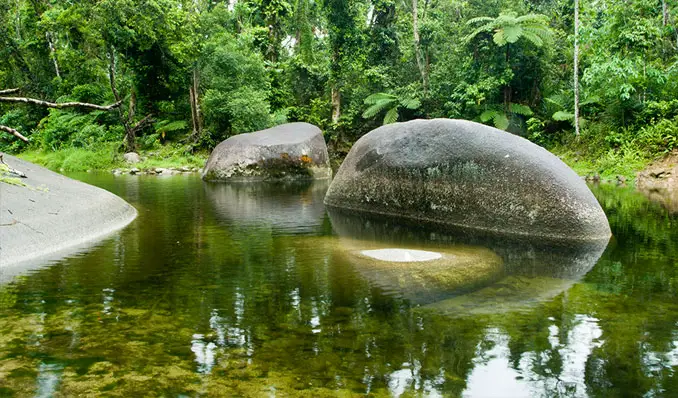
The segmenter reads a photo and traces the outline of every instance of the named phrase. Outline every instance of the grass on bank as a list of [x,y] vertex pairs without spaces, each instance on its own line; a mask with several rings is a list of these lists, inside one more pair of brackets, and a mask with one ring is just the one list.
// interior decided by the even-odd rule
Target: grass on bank
[[118,152],[115,145],[110,145],[95,150],[82,148],[68,148],[52,151],[30,150],[17,154],[18,157],[43,166],[51,170],[69,172],[100,171],[109,171],[119,168],[123,169],[135,167],[141,169],[181,167],[185,166],[203,168],[208,155],[207,153],[200,153],[190,154],[182,147],[169,145],[149,151],[140,151],[141,162],[133,165],[126,163],[123,158],[123,154]]
[[580,176],[593,176],[598,175],[604,180],[614,180],[619,176],[624,176],[630,181],[635,179],[638,172],[644,169],[653,161],[657,159],[648,155],[644,156],[638,153],[623,153],[611,149],[601,155],[591,155],[577,150],[561,146],[549,149]]

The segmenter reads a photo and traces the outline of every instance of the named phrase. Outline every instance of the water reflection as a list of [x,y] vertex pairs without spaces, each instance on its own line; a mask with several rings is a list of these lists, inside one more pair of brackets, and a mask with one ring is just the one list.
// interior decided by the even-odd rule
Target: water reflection
[[325,212],[323,202],[324,195],[329,186],[329,180],[277,183],[205,183],[204,189],[219,219],[230,225],[268,226],[276,233],[307,234],[319,231],[323,223]]
[[[474,269],[474,273],[464,277],[459,285],[443,284],[433,286],[431,280],[419,284],[420,270],[416,263],[409,263],[405,266],[377,269],[354,255],[349,257],[349,261],[366,277],[382,287],[399,289],[405,297],[418,304],[430,304],[438,310],[456,314],[471,312],[476,313],[514,310],[550,299],[566,290],[593,268],[607,246],[608,241],[572,242],[519,239],[461,231],[441,231],[420,226],[406,225],[388,219],[356,215],[334,210],[328,210],[333,227],[340,237],[345,251],[353,253],[366,247],[392,247],[415,248],[452,253],[451,258],[435,271],[438,280],[443,279],[448,272],[458,275],[467,270]],[[424,262],[421,267],[431,270],[433,262]],[[451,295],[456,298],[440,302]],[[499,262],[501,266],[487,266]]]
[[[409,396],[480,397],[510,393],[520,396],[670,396],[678,393],[678,286],[676,218],[625,191],[596,192],[609,215],[616,238],[593,266],[603,247],[576,248],[521,242],[494,241],[485,237],[450,236],[414,227],[332,218],[333,233],[324,215],[312,218],[310,229],[285,223],[271,223],[225,211],[197,178],[139,178],[127,184],[127,177],[95,179],[95,183],[122,194],[131,189],[134,205],[141,210],[137,223],[83,255],[68,258],[0,286],[0,396],[34,396],[45,393],[58,396],[119,395],[216,396]],[[465,249],[501,260],[500,276],[473,287],[473,291],[404,289],[411,281],[404,277],[389,289],[374,273],[366,272],[349,253],[358,245],[395,247],[410,246],[439,251]],[[308,207],[301,193],[271,192],[272,200],[290,204],[283,213],[299,215]]]

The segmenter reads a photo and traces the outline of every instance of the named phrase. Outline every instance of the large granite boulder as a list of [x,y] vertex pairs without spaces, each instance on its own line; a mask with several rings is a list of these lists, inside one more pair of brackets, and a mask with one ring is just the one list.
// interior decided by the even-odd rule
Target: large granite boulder
[[105,236],[129,224],[137,215],[136,209],[117,196],[107,191],[66,177],[31,163],[5,154],[4,159],[8,166],[24,173],[28,178],[17,178],[9,172],[0,170],[0,273],[6,272],[5,267],[18,267],[46,259],[58,258],[59,254]]
[[468,228],[502,234],[528,235],[546,238],[584,240],[608,239],[611,233],[607,219],[600,205],[581,178],[554,155],[523,138],[477,123],[459,120],[438,119],[434,120],[418,120],[384,126],[369,133],[356,142],[334,178],[325,199],[325,204],[331,207],[372,214],[379,214],[419,223]]
[[222,142],[214,149],[205,166],[202,176],[205,181],[246,181],[269,180],[307,179],[324,179],[331,178],[332,172],[329,163],[329,156],[322,132],[318,127],[307,123],[290,123],[277,126],[266,130],[233,136]]

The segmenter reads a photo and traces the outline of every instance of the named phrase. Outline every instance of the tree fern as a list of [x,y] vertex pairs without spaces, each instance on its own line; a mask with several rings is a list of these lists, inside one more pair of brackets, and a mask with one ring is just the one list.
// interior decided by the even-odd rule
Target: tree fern
[[363,118],[372,118],[384,111],[386,112],[383,122],[384,125],[393,123],[397,121],[399,117],[399,108],[401,107],[412,110],[417,109],[422,105],[419,100],[415,98],[400,98],[395,95],[386,93],[376,93],[369,96],[364,100],[364,104],[370,105],[362,114]]

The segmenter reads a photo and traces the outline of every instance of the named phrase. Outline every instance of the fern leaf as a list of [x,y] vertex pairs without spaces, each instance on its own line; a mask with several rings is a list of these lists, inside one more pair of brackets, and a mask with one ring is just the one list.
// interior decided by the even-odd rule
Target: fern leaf
[[481,17],[472,18],[466,22],[467,25],[471,25],[480,22],[486,22],[493,21],[493,18],[485,16],[481,16]]
[[555,112],[552,116],[553,119],[557,121],[573,121],[574,119],[574,114],[566,111],[557,111],[559,112]]
[[405,98],[400,101],[400,104],[405,108],[413,110],[418,108],[422,105],[421,104],[419,100],[415,98]]
[[510,103],[510,108],[511,112],[524,116],[531,116],[533,113],[529,106],[515,103]]
[[394,107],[389,110],[386,114],[384,118],[383,124],[385,125],[387,124],[391,124],[397,121],[398,117],[397,107]]
[[364,100],[364,104],[370,105],[375,104],[378,102],[386,100],[395,100],[396,98],[395,96],[390,94],[384,93],[376,93],[369,96]]
[[383,100],[374,104],[364,111],[363,115],[363,118],[371,118],[375,116],[385,109],[389,108],[388,107],[393,105],[394,101],[395,100]]

